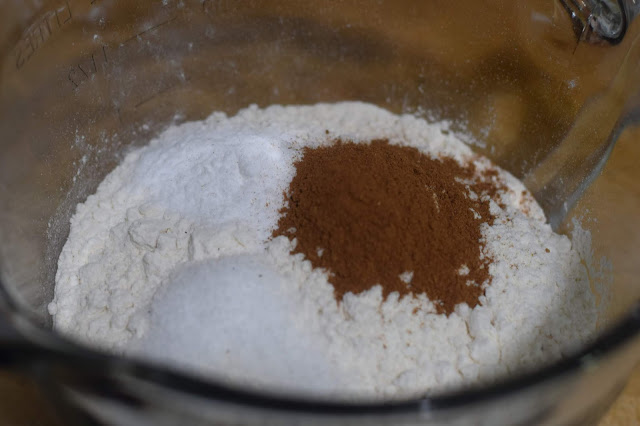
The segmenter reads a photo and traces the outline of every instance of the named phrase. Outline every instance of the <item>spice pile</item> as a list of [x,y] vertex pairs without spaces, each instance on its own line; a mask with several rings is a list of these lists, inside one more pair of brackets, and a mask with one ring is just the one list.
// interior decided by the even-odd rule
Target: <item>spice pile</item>
[[56,329],[82,342],[115,352],[141,355],[233,383],[267,390],[336,398],[402,398],[419,396],[473,383],[483,383],[560,358],[587,342],[595,331],[597,309],[583,262],[567,237],[552,233],[541,210],[520,182],[470,150],[442,123],[431,124],[410,115],[398,116],[366,103],[342,103],[292,107],[247,108],[231,118],[217,112],[206,120],[171,127],[148,145],[131,152],[72,217],[70,234],[59,260],[55,298],[50,307]]
[[477,176],[472,162],[464,168],[451,158],[433,159],[413,148],[390,145],[387,141],[376,140],[366,144],[336,142],[329,146],[303,150],[303,157],[296,165],[296,172],[289,189],[288,204],[273,236],[285,235],[297,241],[294,252],[301,253],[316,267],[327,269],[338,302],[348,292],[358,294],[380,283],[384,298],[396,291],[400,297],[410,294],[423,294],[436,303],[437,312],[450,314],[460,302],[474,308],[490,279],[488,267],[490,259],[482,253],[481,223],[493,223],[494,216],[490,214],[489,195],[496,195],[497,186]]

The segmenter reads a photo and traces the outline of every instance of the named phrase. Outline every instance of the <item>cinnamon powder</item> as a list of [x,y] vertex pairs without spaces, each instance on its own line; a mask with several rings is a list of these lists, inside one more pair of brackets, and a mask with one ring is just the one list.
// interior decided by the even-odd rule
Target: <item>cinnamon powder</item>
[[[304,254],[314,267],[327,269],[336,299],[340,301],[347,292],[358,294],[380,283],[384,299],[392,292],[398,292],[400,296],[424,294],[435,303],[439,313],[450,314],[458,303],[466,303],[471,307],[476,306],[490,280],[488,266],[490,259],[484,255],[480,226],[484,222],[493,222],[488,199],[499,191],[490,174],[478,174],[472,163],[463,167],[451,158],[433,159],[414,148],[388,144],[387,140],[376,140],[367,145],[337,140],[333,145],[316,148],[304,148],[302,159],[295,163],[296,173],[285,196],[285,205],[274,236],[285,236],[298,241],[293,252]],[[471,197],[469,190],[480,196]],[[472,183],[467,186],[459,180]]]

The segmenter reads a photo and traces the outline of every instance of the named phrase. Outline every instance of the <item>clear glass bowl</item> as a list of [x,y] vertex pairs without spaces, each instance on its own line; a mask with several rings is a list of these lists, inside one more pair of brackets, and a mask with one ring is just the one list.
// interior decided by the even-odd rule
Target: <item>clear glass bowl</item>
[[[589,184],[600,171],[621,129],[638,115],[639,51],[636,41],[640,32],[631,3],[593,0],[389,1],[346,0],[341,2],[192,0],[118,2],[110,0],[0,1],[0,306],[4,314],[0,332],[0,363],[34,373],[72,420],[128,424],[417,424],[584,424],[596,421],[623,386],[629,372],[640,357],[639,264],[617,268],[615,242],[598,230],[598,216],[615,213],[616,204]],[[72,343],[52,331],[46,305],[52,299],[57,258],[66,237],[75,205],[92,193],[130,145],[142,145],[170,124],[204,118],[214,111],[232,113],[250,104],[306,104],[344,100],[369,101],[395,112],[410,112],[431,120],[450,119],[476,149],[528,183],[561,231],[577,216],[591,233],[594,257],[604,257],[613,266],[610,302],[597,341],[571,358],[490,387],[466,389],[425,399],[385,404],[326,403],[247,392],[137,361],[114,357]],[[614,15],[616,4],[624,13]]]

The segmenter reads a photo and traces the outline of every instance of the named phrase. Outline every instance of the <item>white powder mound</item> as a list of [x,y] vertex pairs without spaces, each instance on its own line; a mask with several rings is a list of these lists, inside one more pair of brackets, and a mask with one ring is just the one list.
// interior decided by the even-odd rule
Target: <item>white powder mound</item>
[[[131,347],[134,352],[154,354],[162,347],[162,359],[173,360],[198,368],[210,365],[213,374],[224,372],[224,378],[230,376],[239,381],[256,386],[277,384],[281,387],[301,389],[313,392],[335,390],[342,380],[325,356],[317,355],[322,353],[321,341],[295,324],[299,321],[300,308],[297,299],[286,286],[284,279],[262,256],[248,255],[235,255],[207,261],[182,265],[172,276],[171,285],[164,287],[157,293],[151,316],[151,326],[145,337]],[[216,338],[195,338],[199,330],[206,330],[205,335]]]
[[283,237],[270,240],[301,147],[328,144],[337,138],[362,142],[386,137],[392,143],[414,146],[431,156],[447,155],[461,162],[473,161],[480,170],[490,166],[488,160],[480,159],[449,130],[446,122],[431,124],[410,115],[397,116],[370,104],[352,102],[309,106],[247,108],[231,118],[216,112],[206,120],[169,128],[147,146],[131,152],[76,212],[71,221],[71,232],[59,259],[54,301],[49,306],[57,330],[81,342],[117,353],[133,353],[205,373],[232,383],[301,394],[353,398],[401,398],[423,395],[471,383],[488,383],[507,374],[561,358],[593,337],[598,313],[584,264],[568,238],[552,233],[541,210],[518,180],[502,170],[499,177],[510,189],[502,195],[503,209],[491,200],[491,211],[497,218],[493,225],[482,224],[485,254],[494,260],[490,267],[492,282],[476,309],[462,303],[450,316],[439,315],[425,296],[401,298],[394,292],[383,302],[380,286],[358,295],[349,294],[337,305],[326,272],[314,269],[301,255],[289,255],[293,243]]

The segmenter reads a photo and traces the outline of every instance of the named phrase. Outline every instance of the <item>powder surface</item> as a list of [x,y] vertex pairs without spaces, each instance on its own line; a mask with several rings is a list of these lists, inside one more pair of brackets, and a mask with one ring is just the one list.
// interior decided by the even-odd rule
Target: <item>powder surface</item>
[[[450,131],[444,122],[432,124],[410,115],[399,116],[363,102],[288,107],[248,108],[231,117],[216,112],[206,120],[170,127],[145,147],[132,150],[75,212],[67,241],[59,258],[54,301],[49,306],[55,329],[82,343],[119,354],[134,354],[241,386],[327,398],[392,399],[431,394],[474,383],[484,383],[564,357],[594,336],[597,311],[584,260],[566,236],[553,234],[541,210],[520,182],[475,154]],[[465,195],[488,205],[493,222],[486,220],[487,211],[478,209],[482,257],[492,259],[488,267],[490,282],[474,307],[460,302],[448,316],[424,293],[407,298],[376,285],[359,293],[345,292],[337,304],[329,271],[316,267],[288,236],[271,237],[282,215],[283,195],[290,187],[305,148],[332,147],[337,139],[363,145],[384,138],[392,146],[411,146],[434,160],[447,158],[461,166],[471,164],[487,189],[472,191],[474,183],[462,178]],[[442,271],[421,269],[413,261],[395,284],[438,276]],[[461,276],[472,273],[472,263],[457,264]]]
[[[414,148],[390,145],[388,141],[378,140],[366,145],[337,141],[331,146],[303,149],[303,158],[296,163],[296,174],[291,183],[286,198],[287,203],[274,236],[285,235],[298,241],[294,252],[303,254],[315,267],[326,268],[337,299],[341,300],[346,292],[358,294],[380,283],[384,298],[396,291],[400,296],[423,293],[436,304],[438,311],[450,314],[459,303],[475,307],[489,282],[488,258],[482,252],[481,224],[495,220],[489,211],[488,185],[477,185],[480,176],[475,176],[475,167],[463,167],[451,158],[433,159]],[[471,199],[470,191],[477,195]]]
[[[275,382],[283,387],[314,391],[332,391],[342,378],[331,365],[328,358],[314,355],[323,352],[322,341],[294,326],[298,312],[295,299],[281,296],[283,276],[263,256],[249,255],[223,257],[212,261],[183,265],[172,274],[172,285],[161,288],[156,296],[151,318],[153,325],[145,338],[138,342],[137,350],[143,353],[154,353],[162,345],[163,357],[184,360],[196,365],[203,359],[227,376],[231,375],[238,381],[267,386]],[[216,339],[193,339],[193,332],[204,326],[208,334],[215,335]],[[199,304],[194,295],[207,302]],[[166,344],[168,334],[172,343]],[[257,313],[260,321],[254,320]]]

